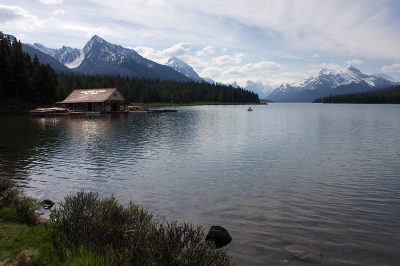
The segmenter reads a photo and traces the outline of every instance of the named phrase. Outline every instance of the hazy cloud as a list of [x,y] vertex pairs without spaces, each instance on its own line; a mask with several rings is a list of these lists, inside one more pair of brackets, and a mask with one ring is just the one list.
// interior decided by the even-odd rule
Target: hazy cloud
[[285,58],[297,60],[305,60],[300,56],[298,56],[289,54],[285,54],[283,57]]
[[62,4],[63,2],[63,0],[37,0],[40,2],[44,4]]
[[269,85],[274,87],[275,86],[277,87],[284,83],[288,83],[291,84],[293,83],[302,81],[310,77],[310,75],[298,72],[283,72],[285,73],[275,74],[270,77],[271,78],[266,78],[264,82]]
[[153,48],[147,47],[139,46],[135,48],[132,49],[134,50],[142,56],[147,58],[148,57],[150,56],[148,55],[154,54],[155,50]]
[[321,63],[323,64],[312,65],[310,66],[314,68],[310,70],[309,69],[309,73],[317,73],[323,68],[334,71],[340,70],[342,67],[340,65],[331,63],[327,64],[328,63]]
[[10,28],[14,30],[28,31],[33,30],[43,25],[47,20],[40,20],[35,16],[32,15],[27,11],[17,6],[10,6],[0,5],[0,22],[3,28]]
[[188,43],[180,43],[178,44],[173,46],[169,48],[155,52],[154,48],[140,46],[133,49],[137,52],[142,56],[149,59],[161,64],[163,64],[167,62],[169,58],[173,57],[174,56],[179,57],[184,56],[190,53],[191,51],[191,45]]
[[61,9],[57,9],[59,10],[55,10],[51,12],[52,15],[56,15],[65,14],[65,11]]
[[396,63],[390,66],[384,66],[381,70],[381,71],[388,72],[400,72],[400,63]]
[[356,64],[363,64],[364,62],[360,60],[356,59],[354,59],[352,60],[347,61],[345,62],[349,65]]
[[196,52],[196,56],[200,57],[210,54],[214,54],[216,51],[214,47],[212,46],[206,46],[202,51],[198,51]]
[[151,6],[164,6],[165,4],[164,0],[146,0],[146,4],[150,5]]
[[266,62],[268,61],[263,61],[259,63],[253,63],[247,64],[242,67],[241,66],[241,71],[245,72],[258,73],[264,73],[269,72],[275,70],[279,70],[285,68],[280,64],[272,61]]
[[222,72],[222,69],[217,67],[208,67],[201,71],[200,75],[201,77],[216,78],[220,76]]
[[212,57],[212,62],[217,65],[221,65],[229,63],[239,63],[242,61],[242,57],[245,55],[241,53],[242,54],[235,54],[235,56],[225,55],[219,57],[213,58]]

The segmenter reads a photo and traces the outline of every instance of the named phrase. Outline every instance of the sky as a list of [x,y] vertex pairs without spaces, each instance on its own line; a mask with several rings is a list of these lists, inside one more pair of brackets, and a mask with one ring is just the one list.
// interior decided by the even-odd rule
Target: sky
[[189,64],[202,78],[211,78],[217,82],[228,83],[236,82],[243,87],[248,80],[275,88],[283,83],[297,82],[318,74],[321,68],[339,70],[350,64],[367,74],[385,73],[400,82],[400,0],[203,0],[199,1],[181,0],[0,0],[0,31],[14,36],[23,43],[40,43],[49,48],[59,48],[65,46],[82,49],[92,36],[97,35],[111,43],[134,49],[141,55],[160,64],[166,64],[170,57],[175,56]]

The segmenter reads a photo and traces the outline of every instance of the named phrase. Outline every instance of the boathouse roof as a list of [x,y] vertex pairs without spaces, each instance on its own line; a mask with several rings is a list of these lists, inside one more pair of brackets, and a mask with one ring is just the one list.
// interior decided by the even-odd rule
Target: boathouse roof
[[122,94],[116,89],[118,88],[102,88],[98,89],[88,89],[74,90],[64,101],[58,102],[59,104],[70,103],[87,103],[104,102],[108,100],[117,101],[126,101],[126,100]]

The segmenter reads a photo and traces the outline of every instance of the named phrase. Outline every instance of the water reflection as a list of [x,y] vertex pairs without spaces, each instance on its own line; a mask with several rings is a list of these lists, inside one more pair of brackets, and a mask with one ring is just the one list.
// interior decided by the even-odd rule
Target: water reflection
[[[311,246],[324,253],[324,265],[352,264],[359,265],[396,265],[400,260],[396,250],[400,240],[398,234],[400,211],[400,182],[398,178],[400,151],[400,122],[397,118],[400,110],[391,106],[360,106],[288,104],[271,104],[267,106],[253,106],[253,112],[247,112],[244,106],[218,106],[182,107],[175,113],[154,114],[136,113],[126,116],[66,117],[57,119],[13,118],[1,118],[0,140],[1,172],[25,179],[31,187],[28,192],[40,199],[49,197],[59,202],[64,195],[81,189],[98,191],[101,196],[115,195],[124,204],[132,198],[134,202],[171,219],[209,226],[215,224],[224,225],[232,235],[234,241],[227,247],[241,265],[281,265],[285,245],[296,243]],[[294,261],[292,265],[304,265]]]

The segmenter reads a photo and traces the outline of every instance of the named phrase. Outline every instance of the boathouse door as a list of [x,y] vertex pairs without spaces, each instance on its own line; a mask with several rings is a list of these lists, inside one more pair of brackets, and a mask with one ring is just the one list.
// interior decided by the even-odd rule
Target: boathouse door
[[112,111],[118,111],[118,102],[112,102]]

